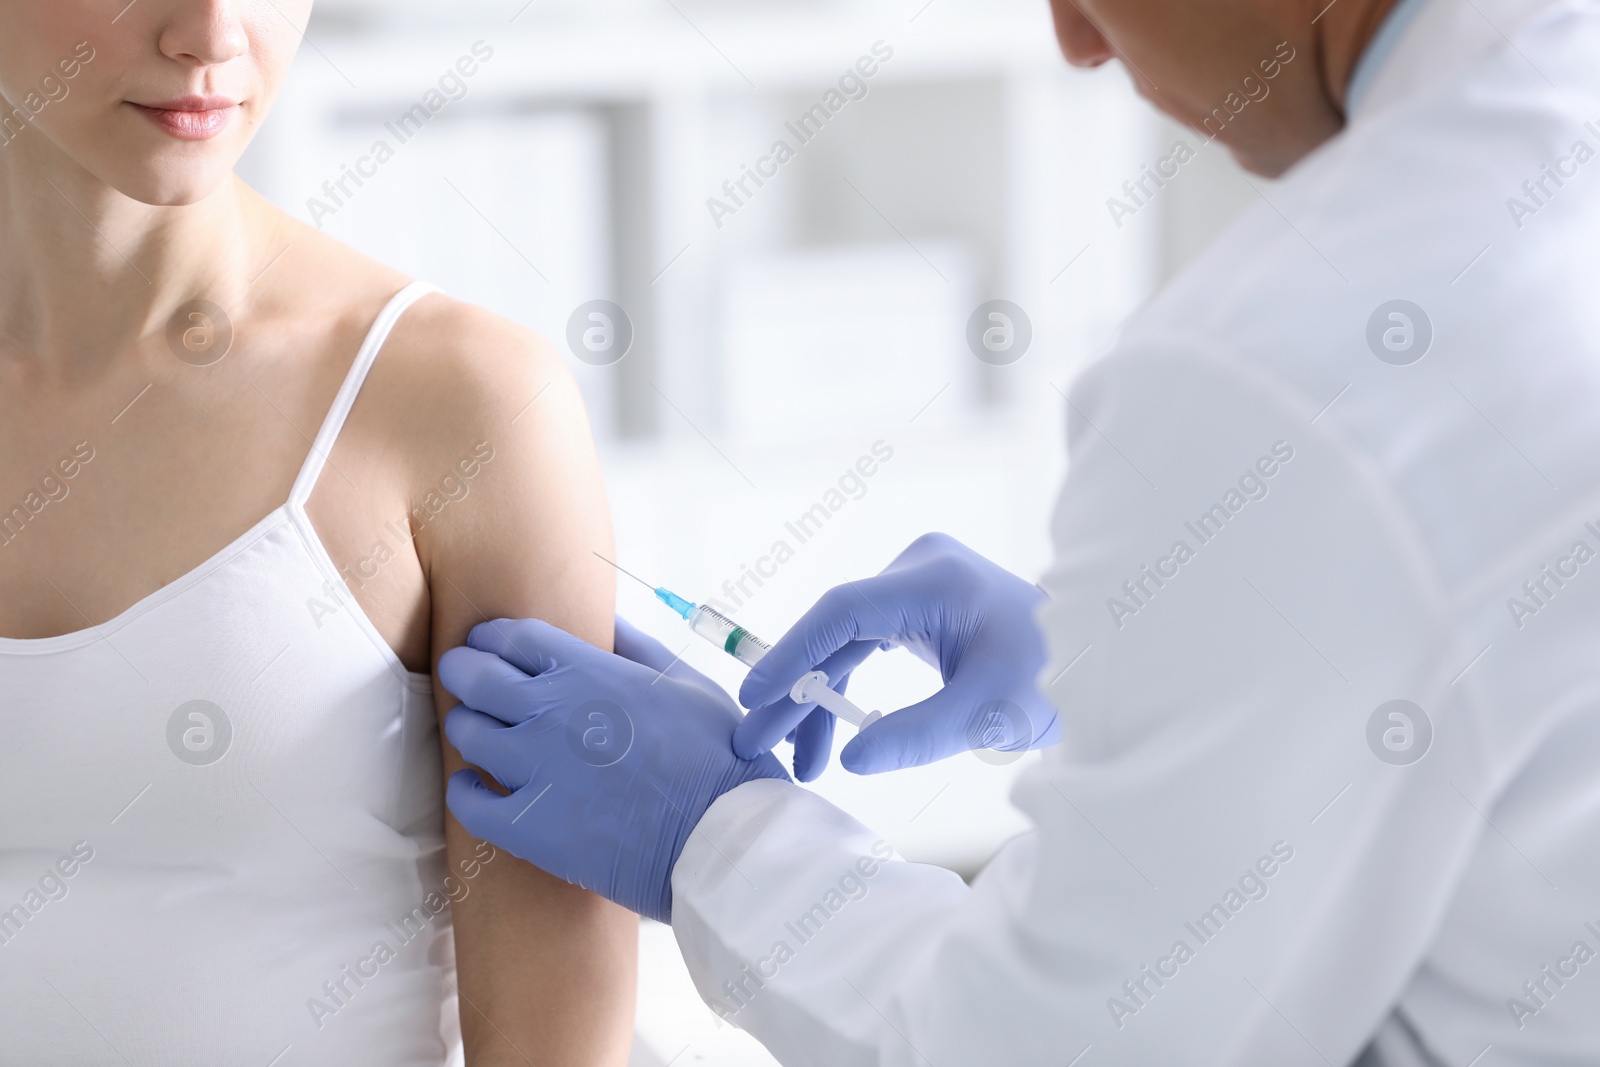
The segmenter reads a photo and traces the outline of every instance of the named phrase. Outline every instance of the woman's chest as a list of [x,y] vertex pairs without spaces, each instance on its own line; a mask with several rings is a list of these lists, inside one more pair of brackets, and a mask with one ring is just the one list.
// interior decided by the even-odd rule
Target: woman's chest
[[[293,390],[274,399],[261,388],[197,398],[153,389],[99,426],[90,414],[107,400],[33,411],[30,418],[7,419],[0,459],[0,637],[37,640],[100,626],[196,571],[288,502],[301,467],[314,450],[310,404],[296,403]],[[313,496],[314,540],[327,552],[334,572],[328,599],[358,607],[410,670],[427,670],[427,585],[411,537],[407,492],[392,461],[356,434],[335,442]]]

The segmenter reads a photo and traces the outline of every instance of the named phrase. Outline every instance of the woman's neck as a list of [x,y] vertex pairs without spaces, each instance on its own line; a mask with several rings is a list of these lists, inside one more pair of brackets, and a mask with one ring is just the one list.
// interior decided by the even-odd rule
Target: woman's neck
[[267,212],[257,197],[233,178],[202,201],[181,207],[156,207],[130,199],[61,155],[40,131],[33,128],[0,150],[0,361],[22,361],[51,376],[66,379],[93,377],[113,361],[165,333],[168,320],[188,301],[203,297],[225,309],[240,308],[262,263],[254,263]]

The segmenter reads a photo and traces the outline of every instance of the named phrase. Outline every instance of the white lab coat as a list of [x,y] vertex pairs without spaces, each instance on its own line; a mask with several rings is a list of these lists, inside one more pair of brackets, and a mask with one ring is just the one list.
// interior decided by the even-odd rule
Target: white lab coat
[[[1600,921],[1600,156],[1600,47],[1596,5],[1430,1],[1384,62],[1347,131],[1298,166],[1128,327],[1116,351],[1075,383],[1068,423],[1070,470],[1053,524],[1057,559],[1042,583],[1052,599],[1040,616],[1054,659],[1043,680],[1064,718],[1064,741],[1019,780],[1012,798],[1035,828],[1009,843],[970,888],[949,872],[895,859],[871,831],[801,787],[773,780],[746,784],[713,804],[674,870],[674,930],[702,995],[789,1065],[1219,1065],[1345,1067],[1378,1035],[1369,1063],[1600,1064]],[[1423,307],[1434,334],[1425,359],[1405,367],[1378,359],[1368,342],[1369,318],[1397,298]],[[1377,349],[1388,343],[1405,345],[1405,321],[1380,318]],[[1428,718],[1391,719],[1381,705],[1410,700]]]

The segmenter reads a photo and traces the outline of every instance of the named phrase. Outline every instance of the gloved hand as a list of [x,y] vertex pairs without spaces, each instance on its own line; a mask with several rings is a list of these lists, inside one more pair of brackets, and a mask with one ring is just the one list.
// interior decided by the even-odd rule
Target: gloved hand
[[[1053,744],[1060,736],[1056,713],[1035,682],[1047,659],[1044,642],[1033,615],[1045,595],[1035,586],[1006,571],[944,534],[929,534],[917,540],[876,577],[829,590],[746,676],[739,700],[752,710],[734,733],[734,752],[747,759],[767,751],[798,724],[807,711],[781,699],[804,673],[846,661],[851,669],[873,649],[903,646],[940,671],[945,687],[928,699],[882,717],[846,744],[840,763],[853,773],[868,774],[922,765],[971,749],[1018,751]],[[808,765],[826,764],[827,750],[805,754]],[[809,742],[803,730],[796,738],[796,766],[802,763],[801,745]]]
[[[797,704],[787,694],[762,711],[774,721],[793,722],[798,724],[784,736],[793,746],[793,774],[798,781],[809,783],[818,778],[826,768],[832,751],[836,720],[833,714],[813,704]],[[850,643],[829,657],[817,668],[828,676],[830,687],[842,694],[846,694],[853,669],[879,649],[879,641],[864,640]]]
[[690,834],[716,797],[752,779],[789,777],[770,753],[742,761],[732,753],[731,733],[743,715],[730,697],[711,681],[675,659],[666,648],[618,618],[615,656],[543,622],[499,620],[474,627],[464,648],[449,650],[440,660],[440,681],[463,702],[445,718],[445,734],[466,760],[494,776],[512,794],[500,797],[470,768],[451,776],[447,806],[469,832],[553,874],[651,918],[671,922],[671,873]]

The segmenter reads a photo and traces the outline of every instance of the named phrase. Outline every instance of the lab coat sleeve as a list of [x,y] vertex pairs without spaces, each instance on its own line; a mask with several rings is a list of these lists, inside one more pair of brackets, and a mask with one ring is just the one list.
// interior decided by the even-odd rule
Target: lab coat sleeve
[[953,875],[893,858],[875,835],[807,791],[788,783],[752,782],[716,801],[683,854],[674,877],[674,928],[702,996],[790,1064],[1157,1064],[1344,1067],[1381,1023],[1426,953],[1478,838],[1491,802],[1482,719],[1458,673],[1470,661],[1431,561],[1384,466],[1284,382],[1221,353],[1175,339],[1126,351],[1089,370],[1072,389],[1068,413],[1070,469],[1053,524],[1057,560],[1042,583],[1050,598],[1040,617],[1054,660],[1041,680],[1063,716],[1064,741],[1019,779],[1012,798],[1035,828],[1008,844],[968,890]]

